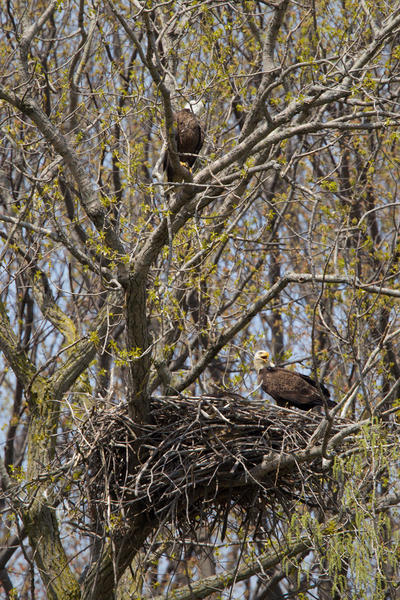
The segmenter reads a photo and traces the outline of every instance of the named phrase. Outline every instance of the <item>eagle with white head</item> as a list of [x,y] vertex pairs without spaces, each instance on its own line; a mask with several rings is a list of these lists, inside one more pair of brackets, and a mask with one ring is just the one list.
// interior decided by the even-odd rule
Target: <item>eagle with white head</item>
[[[195,104],[188,104],[181,110],[174,113],[174,121],[176,126],[175,141],[179,160],[183,166],[189,169],[193,166],[203,145],[204,139],[204,130],[198,115],[204,110],[204,103],[200,101]],[[169,150],[167,150],[163,162],[163,167],[167,174],[168,181],[174,182],[180,180],[175,173],[171,162]]]
[[307,410],[317,407],[326,406],[330,408],[337,405],[334,401],[330,399],[330,392],[321,382],[319,384],[307,375],[289,370],[285,368],[275,366],[269,359],[269,353],[265,350],[259,350],[254,357],[254,365],[258,375],[258,381],[263,391],[270,395],[276,402],[278,406],[285,407],[293,406],[303,410]]

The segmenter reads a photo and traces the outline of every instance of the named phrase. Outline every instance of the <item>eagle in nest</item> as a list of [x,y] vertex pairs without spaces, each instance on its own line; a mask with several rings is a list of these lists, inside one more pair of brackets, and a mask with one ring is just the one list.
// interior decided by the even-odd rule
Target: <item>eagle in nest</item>
[[326,406],[330,408],[337,405],[334,401],[330,399],[330,391],[322,384],[318,384],[311,378],[304,374],[292,371],[285,368],[277,367],[269,360],[269,351],[261,350],[255,354],[254,361],[254,366],[258,373],[258,381],[263,391],[269,394],[276,402],[278,406],[285,407],[293,406],[303,410],[308,410],[315,407]]
[[[200,101],[195,108],[190,105],[174,113],[174,120],[176,128],[175,139],[178,156],[180,163],[185,167],[189,169],[192,167],[196,160],[204,142],[204,130],[198,116],[200,112],[204,109],[204,104]],[[175,173],[170,158],[170,153],[168,149],[164,155],[163,168],[166,172],[168,181],[173,182],[181,180]]]

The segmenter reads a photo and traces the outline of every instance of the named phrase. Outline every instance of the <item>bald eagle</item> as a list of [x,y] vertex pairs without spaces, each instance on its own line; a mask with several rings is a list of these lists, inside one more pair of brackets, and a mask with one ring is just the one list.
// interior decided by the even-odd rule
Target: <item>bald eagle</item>
[[[185,108],[179,111],[174,114],[174,120],[176,124],[176,131],[175,138],[178,156],[181,163],[188,168],[191,168],[195,162],[204,142],[204,131],[197,115],[204,105],[199,103],[196,113],[190,108]],[[176,177],[174,171],[170,158],[168,149],[163,160],[163,167],[167,174],[167,179],[172,182],[176,181]]]
[[293,406],[303,410],[308,410],[317,406],[325,406],[332,407],[336,405],[334,401],[330,399],[330,391],[322,384],[318,384],[311,378],[301,373],[291,371],[287,369],[274,366],[272,362],[269,362],[269,352],[262,350],[256,353],[254,359],[254,366],[258,373],[258,380],[261,388],[273,398],[277,402],[278,406],[284,407]]

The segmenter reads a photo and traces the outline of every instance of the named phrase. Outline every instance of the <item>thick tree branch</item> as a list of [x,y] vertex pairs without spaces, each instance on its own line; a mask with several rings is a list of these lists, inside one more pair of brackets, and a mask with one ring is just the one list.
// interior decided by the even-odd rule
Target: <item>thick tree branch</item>
[[18,341],[11,327],[4,303],[0,302],[0,347],[19,381],[24,388],[29,387],[36,372],[36,368],[28,358],[25,352],[20,349]]
[[[293,117],[305,110],[324,106],[350,95],[352,87],[358,80],[363,68],[379,50],[383,43],[393,36],[400,25],[400,14],[394,14],[386,26],[379,31],[379,35],[346,66],[346,70],[341,72],[341,80],[333,87],[329,89],[319,86],[313,91],[311,87],[308,95],[304,95],[299,99],[294,100],[282,111],[273,117],[271,121],[259,126],[256,130],[239,143],[227,154],[199,172],[194,179],[194,183],[204,183],[229,165],[243,158],[253,151],[282,140],[302,133],[301,125],[297,133],[293,133],[297,127],[287,129],[287,135],[282,132],[276,133],[272,132],[292,121]],[[316,123],[310,124],[304,124],[304,132],[319,131],[327,125],[320,121],[317,128]],[[340,124],[336,123],[333,128],[340,129]],[[385,126],[387,122],[382,122],[379,126]],[[263,141],[260,147],[256,145]],[[357,129],[356,123],[353,129]]]
[[100,559],[90,567],[82,584],[82,600],[96,600],[100,598],[103,600],[111,600],[115,597],[114,592],[116,584],[141,547],[146,538],[156,525],[156,522],[151,523],[144,517],[139,516],[132,525],[129,534],[121,538],[117,536],[110,542],[106,544]]
[[166,598],[170,598],[174,600],[199,600],[217,592],[222,591],[230,586],[234,583],[246,580],[252,576],[262,573],[274,567],[283,561],[296,557],[312,549],[309,537],[305,536],[299,541],[288,545],[286,549],[278,553],[273,551],[262,554],[255,561],[250,561],[243,567],[239,569],[235,568],[231,570],[196,581],[185,587],[178,589],[174,589],[170,594],[153,597],[152,600],[163,600]]
[[121,12],[117,11],[110,0],[108,0],[109,7],[116,18],[121,24],[129,38],[135,46],[143,63],[148,69],[151,76],[161,95],[165,117],[165,127],[167,139],[167,145],[170,152],[170,158],[173,169],[184,180],[189,179],[186,170],[181,164],[178,157],[175,138],[174,115],[171,100],[171,96],[172,90],[166,85],[164,69],[162,67],[155,42],[156,37],[153,24],[147,11],[143,11],[143,17],[147,34],[147,54],[145,55],[141,44]]
[[[71,386],[88,366],[95,357],[99,347],[103,347],[106,343],[106,339],[110,333],[113,326],[121,320],[121,308],[123,301],[121,292],[117,291],[111,294],[100,311],[88,333],[85,337],[75,342],[73,352],[70,352],[68,357],[64,363],[59,367],[52,377],[52,383],[54,390],[55,398],[61,398],[63,394],[69,390]],[[70,350],[67,346],[63,351]]]
[[58,0],[52,0],[39,18],[30,25],[25,27],[19,43],[20,47],[20,62],[23,67],[27,80],[29,76],[27,69],[27,64],[29,49],[34,37],[41,29],[46,22],[52,15],[58,4]]
[[352,288],[362,290],[371,293],[386,296],[400,298],[400,290],[393,289],[377,285],[364,284],[355,278],[338,275],[316,275],[305,273],[294,273],[290,272],[285,275],[254,303],[249,308],[239,320],[228,330],[224,333],[221,333],[218,338],[199,361],[175,388],[179,392],[183,391],[187,386],[194,382],[205,369],[222,348],[240,331],[269,303],[280,294],[281,291],[291,283],[297,283],[301,284],[314,282],[334,285],[335,284],[344,284]]
[[239,141],[245,139],[254,129],[260,121],[266,108],[265,103],[271,81],[278,75],[279,69],[277,69],[273,56],[275,49],[278,34],[290,0],[281,0],[279,4],[274,7],[274,14],[268,26],[265,36],[264,46],[262,56],[262,66],[263,76],[256,97],[244,123],[240,136]]
[[[90,178],[86,171],[84,164],[67,140],[53,124],[47,116],[39,107],[33,98],[25,97],[21,99],[15,94],[8,92],[4,87],[0,85],[0,98],[15,107],[31,119],[36,125],[45,138],[63,158],[78,186],[80,192],[82,204],[86,213],[96,228],[99,234],[103,236],[108,248],[114,252],[114,259],[124,256],[125,250],[98,197],[98,193],[94,188]],[[121,280],[126,281],[126,268],[123,261],[118,261]]]

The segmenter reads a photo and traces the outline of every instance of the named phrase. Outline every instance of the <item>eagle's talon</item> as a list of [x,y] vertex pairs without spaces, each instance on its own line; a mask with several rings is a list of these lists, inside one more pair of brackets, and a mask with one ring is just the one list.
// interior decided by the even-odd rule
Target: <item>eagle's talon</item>
[[186,163],[182,161],[180,161],[180,165],[185,169],[189,171],[191,174],[192,172],[192,170],[190,166]]

